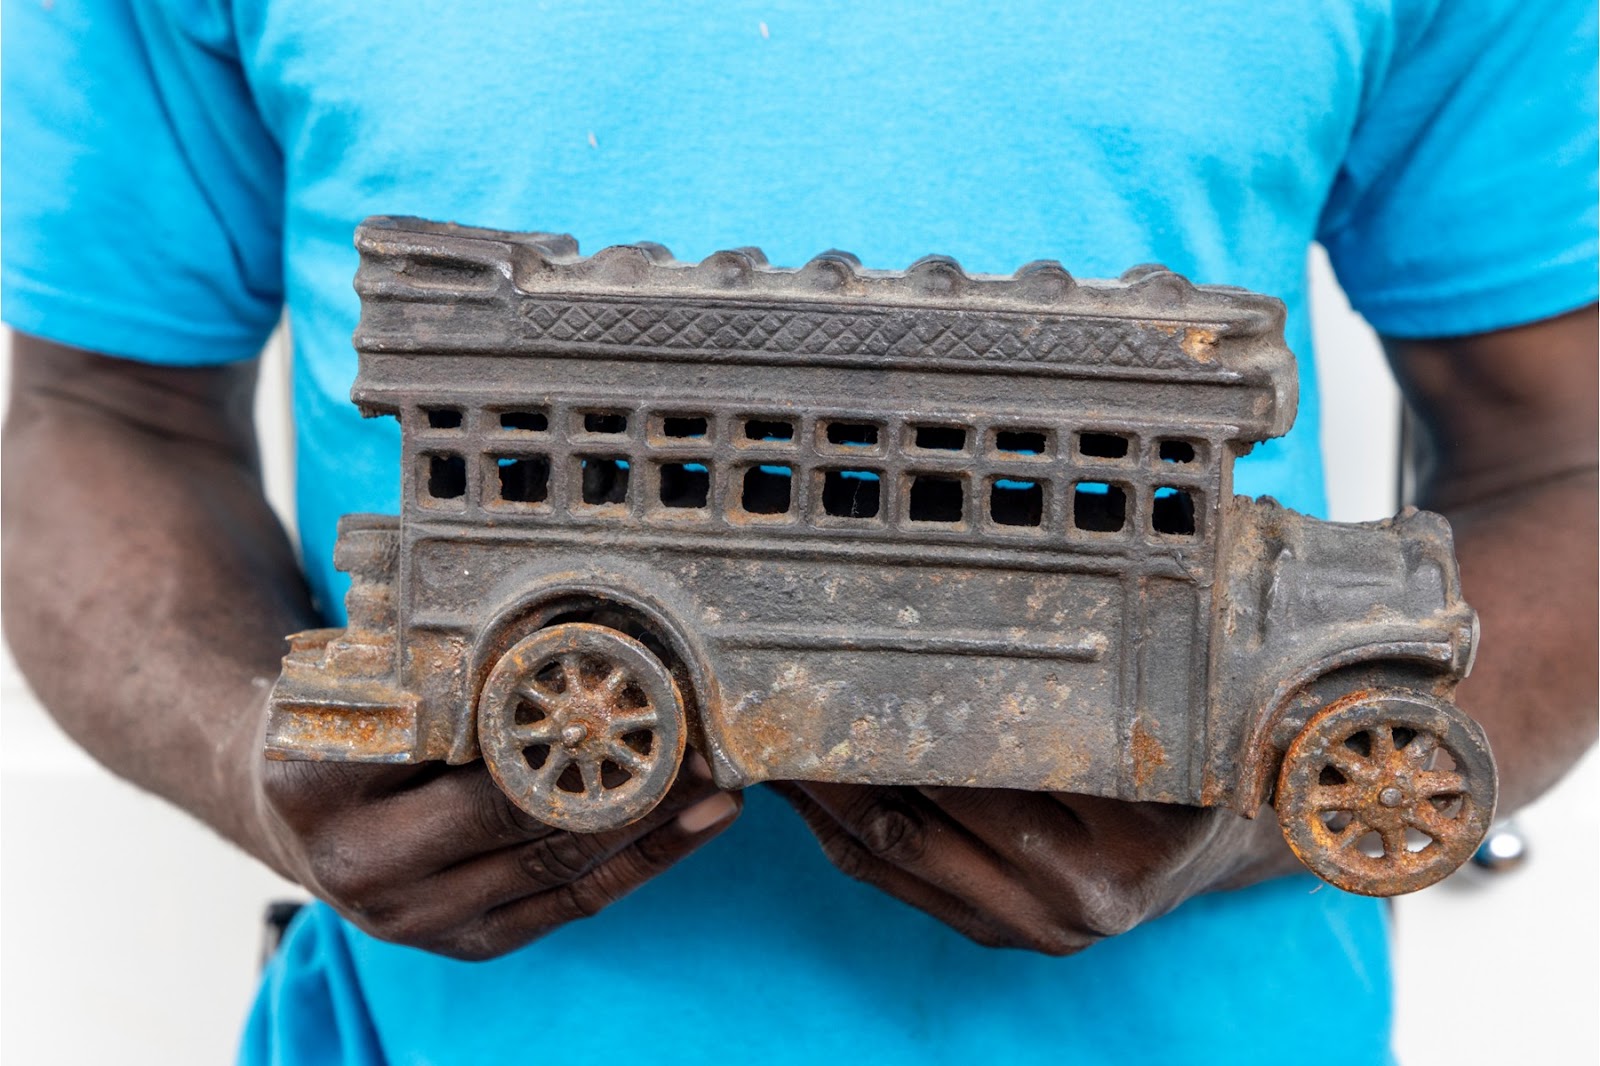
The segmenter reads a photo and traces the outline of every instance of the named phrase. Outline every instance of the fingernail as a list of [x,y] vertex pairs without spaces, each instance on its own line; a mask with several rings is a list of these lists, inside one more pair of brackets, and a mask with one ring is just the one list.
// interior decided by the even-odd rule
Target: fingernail
[[719,793],[689,807],[678,816],[677,822],[680,829],[689,834],[701,833],[721,823],[731,820],[738,810],[738,805],[731,796],[725,793]]
[[688,763],[691,774],[703,780],[709,781],[713,779],[713,774],[710,766],[703,756],[698,751],[691,751]]

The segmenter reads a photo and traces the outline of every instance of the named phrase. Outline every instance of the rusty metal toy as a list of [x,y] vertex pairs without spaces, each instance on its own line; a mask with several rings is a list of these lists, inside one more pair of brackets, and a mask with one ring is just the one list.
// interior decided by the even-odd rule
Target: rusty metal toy
[[1414,509],[1380,523],[1331,524],[1231,492],[1233,460],[1292,424],[1297,386],[1278,301],[1140,266],[1109,283],[1078,283],[1054,262],[1031,263],[1009,277],[967,276],[953,260],[930,256],[900,274],[867,270],[846,253],[824,253],[796,271],[773,269],[751,248],[680,264],[658,245],[615,247],[581,258],[572,239],[376,217],[359,228],[360,367],[352,398],[364,414],[398,417],[403,433],[401,516],[350,515],[341,523],[335,562],[351,575],[347,628],[296,634],[271,700],[267,754],[281,758],[398,762],[483,760],[512,801],[554,827],[596,832],[640,818],[662,798],[690,744],[704,754],[723,789],[776,779],[1020,788],[1230,808],[1252,818],[1270,801],[1295,852],[1317,875],[1348,891],[1387,896],[1432,884],[1467,860],[1490,827],[1497,788],[1484,732],[1451,701],[1474,656],[1476,615],[1461,599],[1448,524]]

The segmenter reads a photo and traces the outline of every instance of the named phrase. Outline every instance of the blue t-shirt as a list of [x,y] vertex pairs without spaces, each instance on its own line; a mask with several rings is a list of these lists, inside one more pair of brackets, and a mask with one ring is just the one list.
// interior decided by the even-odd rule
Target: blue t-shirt
[[[970,272],[1009,272],[1030,259],[1057,258],[1080,276],[1107,276],[1144,261],[1282,296],[1301,369],[1301,411],[1294,431],[1239,463],[1236,486],[1317,513],[1323,497],[1304,272],[1308,244],[1321,240],[1356,308],[1390,336],[1464,335],[1547,317],[1596,298],[1595,24],[1590,4],[1533,2],[1161,0],[1150,4],[503,3],[16,0],[6,7],[4,45],[4,317],[20,331],[130,358],[194,365],[252,357],[286,305],[294,329],[299,523],[307,571],[321,604],[336,617],[343,586],[329,564],[337,515],[398,509],[398,427],[351,407],[354,225],[368,213],[412,214],[493,227],[573,232],[585,248],[650,239],[686,258],[753,244],[782,266],[838,246],[876,267],[902,267],[927,252],[954,254]],[[490,964],[462,964],[372,940],[319,906],[306,910],[268,971],[243,1048],[246,1063],[529,1062],[613,1055],[636,1061],[1116,1062],[1277,1062],[1314,1028],[1343,1062],[1386,1061],[1390,994],[1382,906],[1298,877],[1201,899],[1067,960],[978,948],[925,916],[833,872],[799,820],[759,789],[731,832],[609,910]]]

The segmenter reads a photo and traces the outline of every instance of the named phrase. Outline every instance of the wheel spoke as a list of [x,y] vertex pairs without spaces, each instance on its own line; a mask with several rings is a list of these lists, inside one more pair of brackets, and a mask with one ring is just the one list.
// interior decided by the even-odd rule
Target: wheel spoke
[[516,695],[547,714],[555,714],[567,705],[567,695],[553,692],[529,681],[516,689]]
[[1416,805],[1405,816],[1406,823],[1415,829],[1427,835],[1442,846],[1461,833],[1461,826],[1443,815],[1425,802]]
[[624,743],[613,743],[608,747],[607,754],[608,758],[622,768],[633,774],[643,774],[649,768],[650,760]]
[[601,691],[608,697],[615,698],[623,690],[629,679],[629,673],[618,664],[612,663],[610,672],[603,680],[600,686]]
[[1424,798],[1462,794],[1465,790],[1465,779],[1460,773],[1452,771],[1432,770],[1416,774],[1414,778],[1417,793]]
[[1403,856],[1407,851],[1407,843],[1404,828],[1399,826],[1389,825],[1374,827],[1381,839],[1384,851],[1387,855],[1395,857]]
[[569,653],[561,655],[558,659],[559,666],[564,680],[565,692],[569,694],[576,692],[581,684],[581,676],[577,656]]
[[578,760],[579,768],[583,786],[583,794],[587,800],[596,801],[601,798],[602,785],[600,760],[593,758],[583,758]]
[[525,724],[512,723],[506,727],[507,734],[514,740],[524,745],[539,744],[555,744],[559,739],[561,730],[554,719],[546,718],[537,722]]
[[1424,766],[1438,748],[1439,742],[1438,737],[1430,733],[1418,732],[1403,750],[1404,754],[1411,763],[1420,766]]
[[1370,741],[1370,757],[1373,762],[1381,765],[1389,760],[1394,754],[1396,750],[1393,736],[1393,727],[1387,724],[1382,724],[1367,731]]
[[1358,818],[1353,818],[1344,828],[1336,833],[1332,842],[1332,849],[1338,851],[1347,850],[1369,831],[1368,827]]
[[1352,784],[1324,785],[1315,786],[1312,791],[1312,808],[1318,812],[1341,811],[1355,811],[1361,806],[1367,790],[1361,786]]
[[552,747],[546,761],[535,774],[534,785],[537,792],[549,794],[555,791],[557,781],[564,771],[573,761],[572,755],[565,749],[560,747]]
[[651,706],[642,710],[614,717],[609,720],[608,727],[610,734],[613,738],[619,738],[633,732],[656,729],[659,725],[659,716]]
[[1328,763],[1351,781],[1368,781],[1372,775],[1372,769],[1362,756],[1340,744],[1329,748],[1326,757]]

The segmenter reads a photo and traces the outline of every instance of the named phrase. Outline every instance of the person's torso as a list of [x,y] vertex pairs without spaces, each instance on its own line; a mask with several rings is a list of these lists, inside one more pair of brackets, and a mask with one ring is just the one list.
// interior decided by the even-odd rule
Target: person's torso
[[[242,9],[237,28],[254,95],[286,157],[285,273],[296,356],[300,531],[314,590],[334,618],[344,586],[330,568],[334,523],[343,512],[398,509],[398,428],[388,419],[363,421],[347,398],[355,370],[352,228],[367,214],[406,214],[507,229],[571,232],[588,253],[615,242],[658,241],[684,260],[754,244],[776,265],[796,266],[829,247],[853,251],[867,267],[902,268],[928,252],[955,256],[969,272],[1008,273],[1032,259],[1057,259],[1079,277],[1113,277],[1137,263],[1159,261],[1199,282],[1241,285],[1286,300],[1289,342],[1300,357],[1301,406],[1295,430],[1240,461],[1235,487],[1317,513],[1323,497],[1305,279],[1306,252],[1365,95],[1392,46],[1395,16],[1380,4],[921,5],[364,5],[292,1]],[[1068,960],[978,949],[931,920],[833,872],[801,824],[771,797],[757,796],[731,833],[608,912],[489,965],[458,964],[344,932],[379,1037],[393,1061],[543,1061],[581,1049],[658,1061],[730,1056],[813,1062],[831,1053],[887,1061],[1194,1061],[1225,1045],[1278,1059],[1328,1001],[1360,1019],[1340,1057],[1365,1062],[1384,1057],[1388,991],[1380,907],[1297,878],[1189,903],[1174,914]]]

